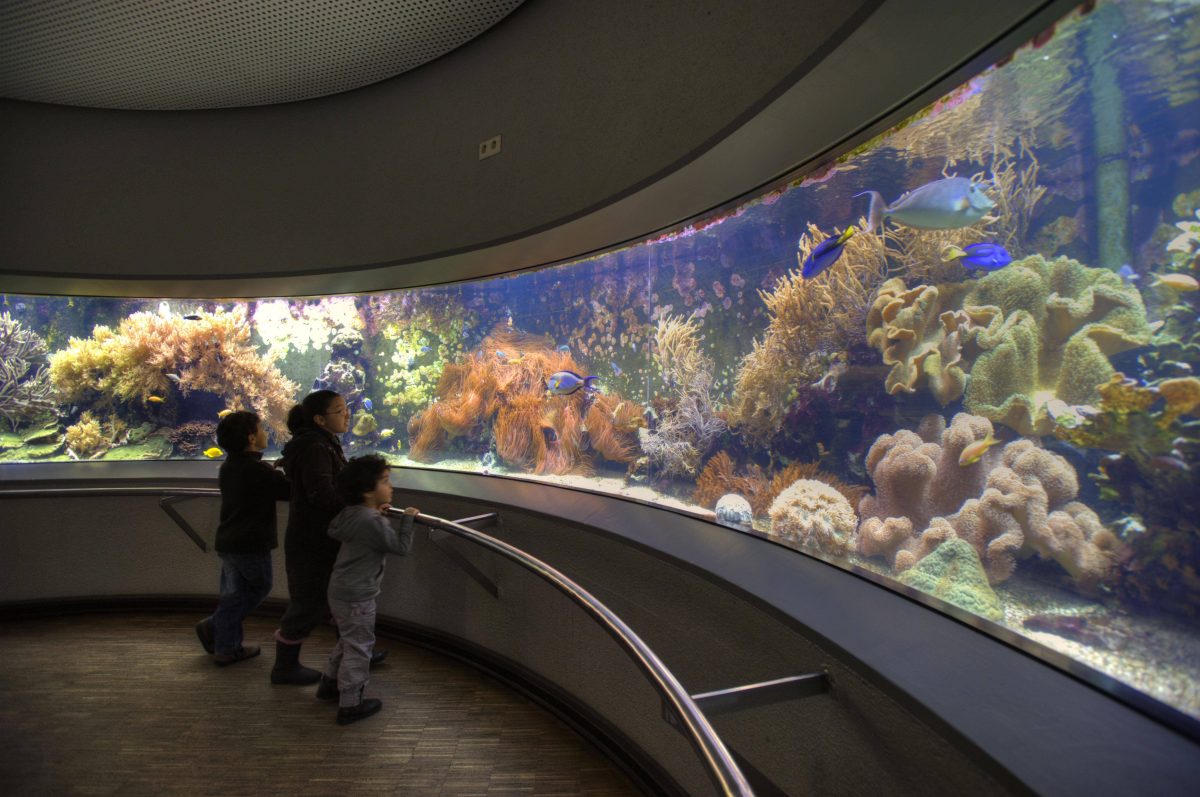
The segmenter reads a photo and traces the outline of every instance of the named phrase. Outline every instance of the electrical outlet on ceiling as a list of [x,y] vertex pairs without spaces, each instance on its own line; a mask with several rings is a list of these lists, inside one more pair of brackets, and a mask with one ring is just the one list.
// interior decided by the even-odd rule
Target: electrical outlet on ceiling
[[498,135],[479,143],[479,159],[482,160],[491,157],[500,153],[501,149],[501,136]]

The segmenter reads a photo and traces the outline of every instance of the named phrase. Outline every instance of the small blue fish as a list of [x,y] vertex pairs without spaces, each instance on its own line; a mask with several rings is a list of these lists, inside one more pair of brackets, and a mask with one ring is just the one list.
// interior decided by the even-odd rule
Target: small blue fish
[[179,374],[173,373],[168,373],[164,376],[173,383],[178,384],[181,382],[181,378]]
[[614,362],[612,362],[611,365],[612,370],[615,376],[620,377],[622,374],[622,369]]
[[955,229],[969,226],[981,220],[996,204],[987,196],[981,185],[963,177],[950,177],[928,183],[904,194],[890,205],[886,204],[881,194],[875,191],[866,191],[854,196],[868,195],[870,199],[867,232],[874,232],[887,217],[899,224],[920,229]]
[[420,354],[428,354],[431,350],[430,346],[426,345],[422,345],[419,350]]
[[363,408],[368,412],[373,411],[373,404],[372,400],[368,398],[364,398],[362,402]]
[[549,377],[547,384],[549,392],[555,395],[570,395],[581,389],[590,392],[598,391],[594,384],[600,378],[596,376],[590,376],[584,377],[569,370],[557,371]]
[[500,359],[508,359],[508,355],[502,350],[495,350],[495,356]]
[[566,344],[562,344],[557,347],[557,351],[561,353],[570,353],[570,346]]
[[945,263],[958,258],[964,267],[971,269],[980,269],[988,271],[995,271],[1006,266],[1012,262],[1012,257],[1004,247],[997,244],[987,243],[975,243],[962,248],[952,245],[946,247],[941,254]]
[[801,273],[804,279],[810,279],[816,276],[834,264],[843,252],[846,242],[851,238],[855,231],[854,227],[847,227],[842,233],[826,239],[813,248],[803,264]]
[[1141,278],[1129,264],[1124,264],[1117,272],[1118,274],[1127,285],[1131,285]]

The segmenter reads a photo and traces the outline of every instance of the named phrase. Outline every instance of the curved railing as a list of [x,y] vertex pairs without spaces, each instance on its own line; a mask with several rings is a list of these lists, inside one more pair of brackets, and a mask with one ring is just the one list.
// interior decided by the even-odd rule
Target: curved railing
[[[415,519],[417,523],[460,537],[490,550],[532,572],[567,596],[616,640],[659,692],[671,713],[666,719],[686,736],[696,751],[713,783],[721,794],[739,797],[753,797],[754,792],[728,749],[713,729],[701,709],[666,666],[636,633],[602,602],[573,580],[547,563],[511,545],[462,523],[420,513]],[[219,497],[217,488],[181,487],[84,487],[0,490],[0,497],[17,498],[145,496],[161,496],[160,505],[201,550],[208,550],[207,543],[172,506],[186,498]],[[470,520],[489,520],[495,518],[495,513]],[[400,517],[401,511],[393,509],[390,514]]]

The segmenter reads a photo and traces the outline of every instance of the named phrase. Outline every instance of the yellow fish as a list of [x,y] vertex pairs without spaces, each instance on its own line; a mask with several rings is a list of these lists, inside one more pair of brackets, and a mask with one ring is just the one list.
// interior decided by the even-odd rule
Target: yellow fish
[[218,417],[223,419],[234,412],[234,410],[226,408],[221,410],[217,414]]
[[1195,278],[1188,275],[1175,273],[1176,274],[1156,275],[1158,281],[1154,284],[1164,285],[1178,292],[1192,292],[1200,290],[1200,285]]
[[965,447],[960,455],[958,462],[960,466],[968,466],[974,464],[979,461],[990,448],[1000,442],[989,433],[985,439],[976,441]]
[[224,453],[220,448],[214,446],[207,449],[203,452],[204,456],[211,458],[215,458],[220,456]]
[[162,397],[153,395],[148,397],[147,401],[153,403],[162,403],[166,400]]
[[380,435],[380,439],[385,440],[391,438],[394,434],[395,430],[392,428],[389,428],[381,430]]

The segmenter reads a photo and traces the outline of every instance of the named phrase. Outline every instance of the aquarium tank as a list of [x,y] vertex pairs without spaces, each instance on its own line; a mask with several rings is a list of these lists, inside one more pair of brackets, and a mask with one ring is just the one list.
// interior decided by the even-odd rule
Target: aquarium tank
[[0,307],[0,460],[7,462],[221,459],[215,427],[224,412],[250,408],[263,419],[277,452],[287,438],[286,411],[312,389],[327,388],[344,395],[354,415],[343,442],[349,455],[379,451],[397,465],[531,479],[648,502],[760,537],[874,579],[1185,722],[1200,722],[1200,139],[1200,3],[1168,0],[1112,0],[1082,5],[1041,35],[890,130],[688,223],[587,258],[478,281],[357,295],[227,301],[12,295]]

